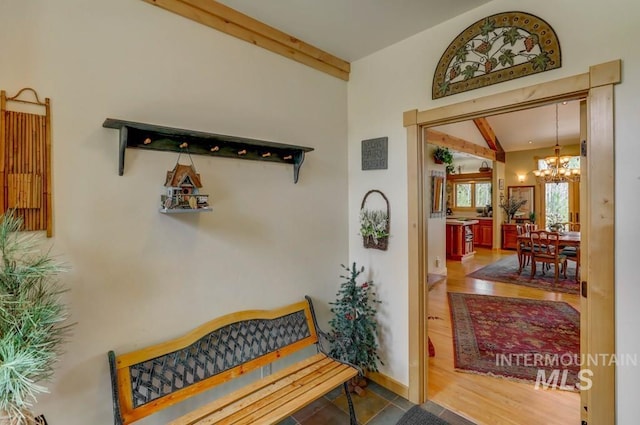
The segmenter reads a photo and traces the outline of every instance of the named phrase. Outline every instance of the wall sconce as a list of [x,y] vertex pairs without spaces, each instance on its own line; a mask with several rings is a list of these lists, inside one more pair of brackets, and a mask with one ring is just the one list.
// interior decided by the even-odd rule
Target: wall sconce
[[520,174],[516,177],[518,177],[518,181],[521,183],[523,183],[525,180],[526,175]]

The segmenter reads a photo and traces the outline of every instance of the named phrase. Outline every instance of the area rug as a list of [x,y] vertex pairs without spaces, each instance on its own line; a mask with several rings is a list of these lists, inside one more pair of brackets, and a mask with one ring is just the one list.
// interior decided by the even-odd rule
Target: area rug
[[575,262],[569,261],[567,271],[567,279],[564,279],[561,274],[557,283],[554,282],[554,273],[553,268],[542,275],[540,271],[540,267],[537,268],[536,274],[533,278],[530,276],[531,270],[530,266],[525,266],[519,276],[518,271],[518,262],[517,255],[512,255],[501,259],[467,275],[467,277],[471,277],[484,280],[502,282],[526,286],[549,291],[575,294],[579,294],[579,284],[575,279]]
[[423,409],[419,406],[414,406],[406,412],[397,423],[397,425],[448,425],[448,422]]
[[544,370],[545,381],[549,381],[550,377],[558,376],[557,384],[565,389],[575,389],[578,382],[578,374],[580,367],[580,313],[565,302],[526,299],[450,292],[448,295],[452,322],[454,349],[454,368],[460,371],[497,376],[517,380],[535,382],[540,370]]

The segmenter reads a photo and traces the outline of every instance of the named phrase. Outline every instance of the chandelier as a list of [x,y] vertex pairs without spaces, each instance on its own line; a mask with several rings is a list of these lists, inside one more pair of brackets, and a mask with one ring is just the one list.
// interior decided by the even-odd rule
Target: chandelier
[[580,180],[580,169],[578,168],[571,167],[570,162],[573,156],[560,156],[560,148],[558,140],[558,104],[556,104],[556,142],[553,156],[546,157],[544,160],[546,167],[535,170],[533,172],[539,182],[544,183],[550,183],[571,182]]

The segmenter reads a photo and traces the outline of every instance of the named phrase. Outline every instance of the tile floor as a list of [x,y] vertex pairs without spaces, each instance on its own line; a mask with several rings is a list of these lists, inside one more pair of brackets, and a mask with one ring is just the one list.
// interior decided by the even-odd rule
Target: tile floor
[[[414,404],[371,381],[364,396],[352,395],[357,417],[360,425],[395,425],[405,412]],[[278,425],[349,425],[348,404],[341,386],[283,421]],[[452,425],[473,425],[473,423],[459,416],[432,402],[428,402],[421,407],[438,416]]]

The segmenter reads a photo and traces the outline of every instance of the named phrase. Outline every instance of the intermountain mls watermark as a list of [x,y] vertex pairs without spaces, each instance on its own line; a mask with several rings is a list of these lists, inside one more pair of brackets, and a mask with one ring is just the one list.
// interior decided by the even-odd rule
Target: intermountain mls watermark
[[[608,366],[638,366],[638,354],[613,354],[607,353],[583,355],[570,353],[562,354],[516,353],[514,354],[496,354],[496,367],[526,367],[537,368],[537,375],[535,385],[535,389],[557,389],[574,391],[579,390],[589,390],[592,385],[593,372],[591,367]],[[575,374],[577,370],[577,379],[580,382],[570,383],[576,380],[570,374]]]

